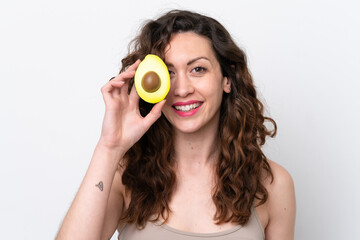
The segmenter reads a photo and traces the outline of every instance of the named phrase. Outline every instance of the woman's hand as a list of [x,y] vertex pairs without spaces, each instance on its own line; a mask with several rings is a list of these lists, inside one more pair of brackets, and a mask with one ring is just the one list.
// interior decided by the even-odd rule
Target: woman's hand
[[145,133],[150,127],[161,115],[161,110],[165,102],[164,100],[161,102],[156,104],[151,111],[146,117],[141,117],[139,109],[139,97],[133,84],[130,94],[128,94],[128,88],[129,80],[134,77],[135,72],[141,60],[138,60],[125,71],[121,73],[103,86],[101,90],[105,104],[105,114],[99,144],[112,149],[114,148],[119,149],[124,153],[134,145]]

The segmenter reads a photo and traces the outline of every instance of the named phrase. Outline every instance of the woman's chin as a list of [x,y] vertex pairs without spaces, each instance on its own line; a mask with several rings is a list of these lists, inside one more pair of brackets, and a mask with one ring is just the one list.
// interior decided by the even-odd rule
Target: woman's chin
[[182,123],[180,124],[174,124],[173,127],[176,131],[177,132],[181,133],[190,134],[198,132],[201,127],[198,124],[194,123]]

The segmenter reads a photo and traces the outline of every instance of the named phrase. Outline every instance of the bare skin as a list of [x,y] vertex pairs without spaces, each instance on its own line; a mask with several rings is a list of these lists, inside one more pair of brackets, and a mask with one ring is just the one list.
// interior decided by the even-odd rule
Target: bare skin
[[[188,172],[188,168],[182,170],[188,173],[182,176],[181,186],[175,192],[170,206],[173,212],[166,224],[172,227],[183,231],[209,233],[223,231],[232,228],[236,224],[228,223],[218,225],[212,220],[215,212],[215,208],[210,195],[211,191],[210,187],[213,183],[209,176],[211,170],[203,168],[200,170],[201,166],[193,166],[197,173],[192,172]],[[264,181],[270,197],[266,203],[257,207],[256,210],[265,233],[266,239],[294,239],[294,228],[296,211],[294,186],[292,179],[288,172],[282,167],[273,161],[269,161],[271,167],[274,175],[274,180],[272,184],[268,178]],[[122,192],[122,197],[125,201],[124,205],[127,207],[131,200],[129,196]],[[124,224],[120,223],[116,228],[120,231]],[[113,234],[114,230],[113,228],[108,236]],[[121,185],[120,178],[117,184]]]
[[[102,133],[85,177],[77,195],[58,233],[57,239],[109,239],[117,229],[121,229],[123,225],[119,220],[122,213],[128,206],[131,200],[129,193],[122,184],[121,178],[123,169],[118,169],[118,164],[124,154],[147,130],[160,115],[161,111],[173,126],[177,182],[177,187],[169,204],[172,212],[166,223],[172,227],[183,231],[208,233],[222,231],[234,227],[233,223],[216,224],[213,219],[215,208],[211,198],[214,184],[214,168],[216,160],[216,136],[219,119],[219,108],[222,94],[232,90],[229,81],[221,75],[220,69],[209,41],[205,38],[192,33],[181,33],[173,36],[165,53],[165,58],[171,72],[172,84],[166,101],[157,104],[146,118],[142,118],[139,113],[138,104],[139,99],[134,89],[129,96],[126,92],[128,79],[134,76],[134,71],[139,63],[138,61],[126,71],[105,85],[102,90],[106,107]],[[291,177],[284,168],[273,162],[269,161],[274,177],[272,184],[268,179],[264,179],[264,183],[269,193],[269,199],[265,204],[256,208],[265,233],[266,239],[286,240],[294,238],[295,207],[295,198],[294,187]],[[192,116],[184,118],[174,112],[172,105],[177,102],[187,101],[198,101],[202,103],[200,110]],[[101,180],[103,191],[98,187]]]
[[[155,105],[150,113],[144,118],[140,116],[138,105],[139,98],[134,87],[129,95],[127,94],[128,82],[134,75],[136,69],[140,61],[137,61],[124,72],[120,74],[106,84],[101,90],[104,100],[106,109],[100,139],[96,147],[88,169],[77,194],[58,232],[56,239],[108,239],[108,228],[111,227],[115,230],[118,220],[118,216],[122,211],[123,194],[118,187],[121,186],[112,185],[113,181],[118,181],[117,172],[119,162],[122,158],[127,150],[138,140],[161,115],[161,109],[166,101],[163,101]],[[108,214],[111,207],[119,211],[114,215]],[[105,233],[106,237],[102,237]]]

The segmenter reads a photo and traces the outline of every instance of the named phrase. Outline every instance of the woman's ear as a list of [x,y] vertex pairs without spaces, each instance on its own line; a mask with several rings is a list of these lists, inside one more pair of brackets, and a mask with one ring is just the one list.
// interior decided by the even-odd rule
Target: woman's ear
[[231,81],[227,78],[229,77],[224,77],[223,80],[223,88],[224,92],[229,93],[231,92]]

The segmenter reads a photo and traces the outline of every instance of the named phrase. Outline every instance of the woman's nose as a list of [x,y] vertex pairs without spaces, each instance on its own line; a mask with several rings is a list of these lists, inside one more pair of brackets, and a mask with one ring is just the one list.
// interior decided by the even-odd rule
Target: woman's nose
[[180,74],[178,75],[177,75],[173,85],[174,93],[175,96],[184,97],[185,97],[194,92],[194,90],[191,79],[185,74]]

